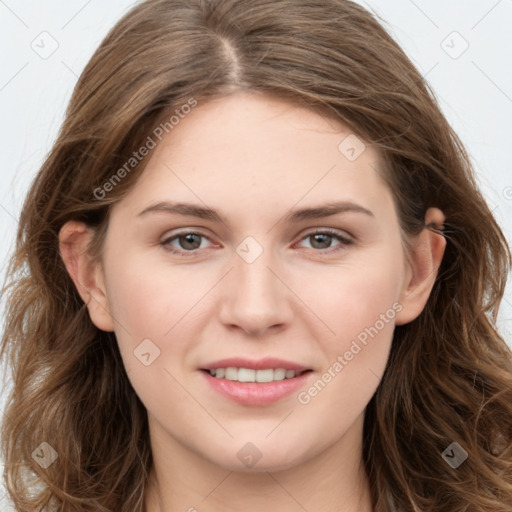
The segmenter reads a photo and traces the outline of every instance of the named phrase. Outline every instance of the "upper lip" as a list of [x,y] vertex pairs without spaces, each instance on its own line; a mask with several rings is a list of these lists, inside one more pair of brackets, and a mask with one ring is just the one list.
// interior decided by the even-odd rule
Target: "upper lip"
[[212,370],[220,368],[229,368],[227,367],[244,368],[257,370],[266,369],[274,369],[281,368],[287,370],[293,370],[297,372],[309,370],[309,368],[294,362],[284,360],[276,358],[265,358],[258,360],[251,360],[243,358],[228,358],[219,360],[201,367],[201,369],[208,370]]

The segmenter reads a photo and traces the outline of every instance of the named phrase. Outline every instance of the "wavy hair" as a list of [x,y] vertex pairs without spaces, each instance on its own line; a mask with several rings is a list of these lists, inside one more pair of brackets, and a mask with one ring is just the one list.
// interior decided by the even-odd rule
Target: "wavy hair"
[[[387,368],[365,412],[363,455],[375,512],[392,512],[388,496],[403,512],[509,512],[512,508],[512,353],[495,325],[512,259],[505,237],[478,188],[466,150],[442,114],[432,89],[375,15],[349,0],[147,0],[131,8],[107,35],[86,66],[72,94],[58,137],[26,195],[3,289],[7,302],[0,353],[12,373],[12,386],[0,434],[5,484],[17,511],[142,512],[148,474],[152,463],[146,410],[131,385],[124,368],[114,333],[96,329],[60,257],[58,237],[61,227],[72,218],[96,228],[91,253],[100,258],[111,206],[122,198],[144,170],[148,157],[127,170],[126,164],[160,125],[172,130],[171,116],[185,112],[184,106],[248,89],[284,99],[340,121],[379,150],[384,161],[380,172],[392,192],[405,242],[422,231],[427,207],[439,207],[446,216],[443,233],[448,242],[436,282],[423,312],[412,323],[396,326]],[[468,453],[466,461],[454,470],[440,455],[454,441]],[[44,440],[60,455],[54,463],[43,469],[33,454]]]

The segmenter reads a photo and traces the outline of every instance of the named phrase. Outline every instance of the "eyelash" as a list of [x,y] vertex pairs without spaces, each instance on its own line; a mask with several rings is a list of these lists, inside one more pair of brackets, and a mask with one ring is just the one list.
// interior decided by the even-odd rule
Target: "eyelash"
[[[337,248],[332,248],[315,250],[313,247],[312,251],[319,252],[322,254],[331,254],[343,250],[343,247],[353,244],[353,240],[343,236],[338,232],[329,228],[324,229],[318,229],[308,233],[302,237],[300,241],[304,240],[315,235],[324,234],[331,236],[342,242]],[[199,249],[195,249],[190,251],[171,249],[170,246],[171,241],[190,234],[197,235],[204,238],[208,238],[207,236],[199,232],[193,231],[182,231],[164,240],[160,243],[165,249],[173,254],[185,257],[190,257],[195,255]]]

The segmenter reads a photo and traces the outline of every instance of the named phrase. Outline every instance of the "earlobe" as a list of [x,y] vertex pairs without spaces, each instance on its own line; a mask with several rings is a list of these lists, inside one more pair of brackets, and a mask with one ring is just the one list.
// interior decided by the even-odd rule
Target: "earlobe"
[[403,308],[396,316],[396,325],[408,324],[420,315],[426,304],[436,280],[446,246],[446,240],[442,233],[430,230],[430,226],[441,227],[445,220],[444,214],[437,208],[428,208],[424,222],[426,226],[413,243],[410,268],[401,293],[400,302]]
[[82,222],[74,221],[68,221],[61,229],[59,233],[59,247],[61,256],[68,273],[73,281],[81,298],[87,306],[91,320],[99,329],[106,331],[114,331],[114,325],[107,296],[102,267],[100,262],[94,261],[87,249],[94,233],[92,229]]

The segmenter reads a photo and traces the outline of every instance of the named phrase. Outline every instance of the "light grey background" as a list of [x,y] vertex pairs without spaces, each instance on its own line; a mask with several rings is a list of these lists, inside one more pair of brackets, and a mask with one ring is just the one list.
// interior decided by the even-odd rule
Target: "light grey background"
[[[512,0],[366,0],[357,1],[380,15],[385,21],[385,25],[430,83],[445,115],[466,146],[474,163],[480,185],[508,239],[512,242],[512,30]],[[2,156],[0,199],[0,274],[3,279],[7,254],[11,250],[21,204],[28,187],[55,139],[74,86],[83,68],[109,29],[135,2],[127,0],[111,0],[107,3],[99,0],[47,0],[43,2],[24,0],[0,0],[0,120],[0,152]],[[512,346],[512,291],[509,283],[499,317],[499,324],[508,343]],[[7,512],[8,508],[0,486],[0,509]]]

